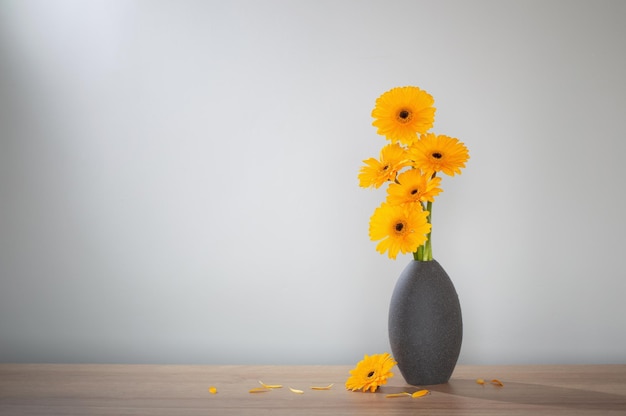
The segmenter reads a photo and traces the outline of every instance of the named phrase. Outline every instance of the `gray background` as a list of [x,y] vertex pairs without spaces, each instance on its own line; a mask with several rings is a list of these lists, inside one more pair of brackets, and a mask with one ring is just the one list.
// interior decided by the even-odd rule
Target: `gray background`
[[624,166],[624,119],[626,115],[626,2],[620,1],[138,1],[0,0],[0,362],[45,362],[350,364],[369,354],[389,351],[386,322],[388,304],[395,281],[411,256],[393,261],[377,253],[368,237],[368,218],[384,197],[384,191],[359,189],[357,175],[363,159],[376,156],[384,141],[371,125],[370,113],[377,95],[395,86],[419,85],[437,100],[436,132],[457,137],[469,146],[471,158],[462,176],[443,178],[443,192],[434,205],[434,255],[451,275],[461,299],[465,329],[460,363],[626,363],[626,301]]

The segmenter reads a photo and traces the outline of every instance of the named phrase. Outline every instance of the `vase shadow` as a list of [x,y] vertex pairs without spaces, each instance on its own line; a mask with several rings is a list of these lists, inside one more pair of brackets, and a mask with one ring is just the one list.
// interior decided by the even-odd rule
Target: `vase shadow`
[[527,405],[554,406],[568,408],[596,410],[617,410],[626,411],[626,395],[599,392],[585,389],[568,388],[526,383],[508,382],[504,381],[504,387],[500,387],[489,384],[481,385],[477,384],[475,380],[461,379],[451,379],[448,383],[423,387],[432,391],[459,396]]

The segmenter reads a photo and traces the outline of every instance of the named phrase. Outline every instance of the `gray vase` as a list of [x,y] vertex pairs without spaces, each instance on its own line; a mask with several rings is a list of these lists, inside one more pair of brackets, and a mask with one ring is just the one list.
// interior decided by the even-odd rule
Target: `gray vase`
[[453,284],[446,272],[436,260],[430,261],[411,261],[404,270],[398,279],[390,303],[388,327],[391,350],[401,373],[407,383],[415,386],[430,385],[446,383],[450,378],[458,360],[462,341],[462,319],[459,299]]

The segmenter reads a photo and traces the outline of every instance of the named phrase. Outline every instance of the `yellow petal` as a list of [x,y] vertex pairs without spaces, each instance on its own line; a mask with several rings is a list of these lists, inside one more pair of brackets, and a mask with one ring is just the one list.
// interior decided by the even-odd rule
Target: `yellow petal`
[[482,385],[486,384],[485,383],[485,380],[481,378],[477,378],[479,379],[476,379],[476,383]]
[[294,389],[290,387],[289,386],[290,391],[292,391],[294,393],[299,394],[303,394],[304,392],[304,391],[296,389]]
[[283,386],[278,384],[272,385],[270,385],[266,384],[259,380],[259,383],[265,388],[269,389],[282,388]]
[[327,386],[312,386],[311,389],[316,390],[328,390],[335,384],[333,383],[332,383]]
[[384,397],[389,398],[395,398],[402,397],[411,396],[411,394],[407,392],[403,392],[401,393],[388,394]]
[[253,389],[249,390],[249,393],[259,393],[268,392],[272,390],[264,387],[260,387],[258,388],[251,388]]
[[497,386],[503,387],[504,386],[502,382],[501,381],[497,379],[493,379],[492,381],[491,379],[491,383]]
[[211,394],[216,394],[217,392],[217,388],[214,386],[210,386],[208,390]]
[[429,394],[431,392],[428,390],[424,389],[416,391],[412,394],[411,395],[412,398],[416,398],[424,396]]

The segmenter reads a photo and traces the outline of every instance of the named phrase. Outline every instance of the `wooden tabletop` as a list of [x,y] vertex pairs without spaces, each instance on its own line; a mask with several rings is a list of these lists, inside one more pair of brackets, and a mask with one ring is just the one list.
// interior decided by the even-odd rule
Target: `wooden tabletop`
[[[387,394],[417,391],[417,387],[406,385],[396,368],[394,377],[376,393],[346,392],[344,384],[351,366],[198,366],[154,365],[0,364],[0,416],[37,415],[266,415],[401,415],[405,414],[444,415],[626,415],[626,365],[552,366],[458,366],[449,383],[435,386],[419,386],[429,390],[430,394],[416,399],[409,396],[388,399]],[[251,389],[261,387],[260,382],[283,385],[267,392],[249,393]],[[329,390],[312,390],[311,386],[326,386],[333,383]],[[491,379],[501,380],[503,387],[492,384]],[[208,391],[212,385],[218,390],[214,395]],[[486,380],[483,386],[475,381],[479,378]],[[296,394],[290,388],[303,391]]]

